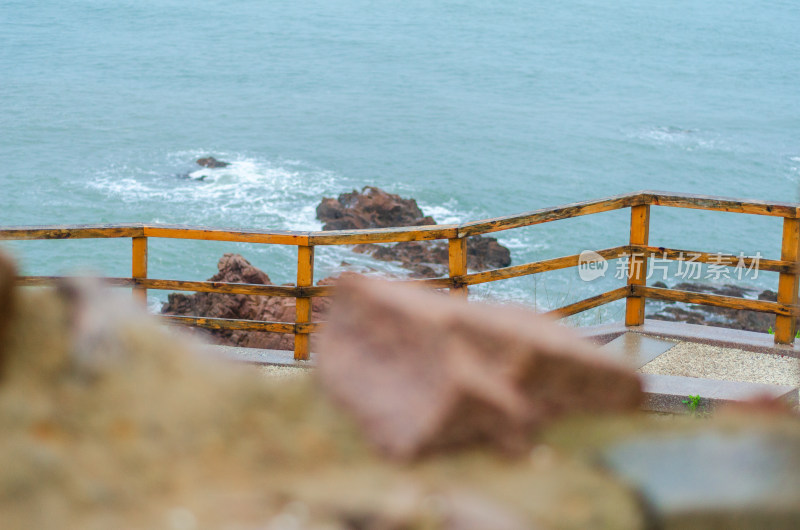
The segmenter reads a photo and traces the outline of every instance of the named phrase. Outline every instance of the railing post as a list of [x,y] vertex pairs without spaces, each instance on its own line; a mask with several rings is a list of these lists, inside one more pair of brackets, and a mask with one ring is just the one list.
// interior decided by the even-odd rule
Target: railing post
[[[463,275],[467,273],[467,238],[454,238],[448,240],[449,246],[449,277],[452,278]],[[450,294],[455,297],[468,298],[468,287],[464,285],[461,286],[455,286],[450,288]]]
[[[781,260],[790,261],[797,265],[800,257],[800,219],[784,217],[781,254]],[[790,273],[780,272],[777,302],[788,305],[796,305],[798,298],[798,273],[796,270]],[[782,344],[793,344],[796,332],[796,316],[776,315],[774,342]]]
[[[314,260],[314,246],[299,245],[298,250],[297,275],[297,287],[307,287],[313,285]],[[296,324],[311,322],[312,314],[312,298],[305,296],[298,296],[296,299]],[[310,355],[309,350],[309,341],[310,337],[308,333],[300,333],[295,330],[294,345],[294,356],[295,360],[308,360]]]
[[[148,244],[147,237],[132,237],[132,279],[147,279],[148,270]],[[147,289],[139,286],[133,286],[134,299],[141,304],[146,307],[147,303]]]
[[[631,207],[630,244],[648,246],[649,228],[650,205],[637,205]],[[625,326],[636,326],[644,324],[644,318],[645,298],[641,296],[632,296],[628,295],[626,302]],[[647,259],[644,255],[637,256],[632,251],[629,257],[628,285],[646,285]]]

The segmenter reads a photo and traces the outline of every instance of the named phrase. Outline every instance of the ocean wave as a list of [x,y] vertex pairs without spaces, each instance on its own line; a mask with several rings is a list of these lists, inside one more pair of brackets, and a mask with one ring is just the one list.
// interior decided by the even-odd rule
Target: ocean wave
[[158,169],[135,167],[129,165],[105,168],[86,184],[111,199],[120,200],[128,204],[138,204],[145,217],[150,220],[156,215],[169,218],[171,222],[213,224],[228,226],[260,226],[278,229],[301,230],[316,230],[322,226],[316,219],[315,208],[322,196],[336,193],[346,184],[345,179],[333,172],[313,167],[297,161],[272,161],[230,153],[215,153],[220,159],[230,162],[226,168],[197,168],[193,161],[206,151],[184,151],[170,154],[163,160],[154,162]]
[[696,129],[689,129],[670,126],[657,126],[634,131],[628,134],[628,137],[637,140],[643,141],[649,144],[679,148],[687,151],[700,150],[716,150],[729,151],[730,147],[717,137],[708,131],[703,131]]

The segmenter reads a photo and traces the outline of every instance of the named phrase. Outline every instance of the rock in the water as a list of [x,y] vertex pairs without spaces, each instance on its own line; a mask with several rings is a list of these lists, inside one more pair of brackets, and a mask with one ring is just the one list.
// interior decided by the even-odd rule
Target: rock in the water
[[227,167],[230,163],[223,161],[221,161],[209,156],[195,160],[197,164],[203,167],[214,169]]
[[[361,192],[355,191],[341,194],[338,198],[323,198],[316,211],[318,219],[324,222],[323,230],[338,230],[436,225],[431,216],[425,216],[414,199],[405,199],[375,187],[366,186]],[[355,252],[366,253],[381,261],[398,261],[406,268],[415,272],[419,276],[434,276],[444,274],[448,263],[448,244],[443,241],[413,241],[386,245],[361,244],[354,248]],[[483,270],[509,266],[511,262],[510,250],[498,243],[495,237],[473,236],[468,239],[468,269]]]
[[[162,308],[163,314],[217,318],[288,322],[295,322],[295,298],[197,292],[192,295],[174,293],[169,295],[168,301]],[[286,334],[223,330],[215,330],[208,333],[221,344],[268,349],[292,350],[294,345],[292,334]],[[242,255],[227,253],[218,262],[218,273],[207,280],[214,282],[239,283],[273,285],[268,275],[252,265]],[[312,305],[313,320],[320,320],[322,314],[330,303],[328,298],[314,297]],[[321,285],[329,285],[334,282],[334,278],[326,278],[317,283]]]
[[325,223],[322,230],[339,230],[409,226],[435,225],[435,221],[429,216],[425,216],[414,199],[403,199],[398,195],[388,193],[376,187],[366,186],[361,192],[355,191],[341,194],[337,199],[329,198],[323,198],[316,211],[317,217]]
[[361,279],[344,282],[330,313],[330,320],[320,342],[319,375],[328,394],[356,418],[369,440],[387,455],[402,459],[414,458],[424,453],[483,442],[513,453],[525,448],[530,434],[554,418],[570,413],[631,410],[637,408],[642,398],[641,384],[634,372],[603,357],[594,347],[545,317],[523,309],[473,304],[414,288]]
[[5,333],[9,323],[13,309],[13,287],[16,275],[16,269],[11,259],[0,253],[0,377],[3,373],[4,359]]

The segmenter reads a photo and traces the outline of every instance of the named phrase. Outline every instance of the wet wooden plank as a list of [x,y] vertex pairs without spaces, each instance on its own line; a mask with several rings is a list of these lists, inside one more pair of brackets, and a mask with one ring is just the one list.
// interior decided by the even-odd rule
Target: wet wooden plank
[[545,314],[553,315],[559,318],[563,318],[597,307],[625,298],[629,294],[630,290],[628,286],[624,286],[589,298],[588,298],[548,312]]
[[[132,261],[131,265],[132,269],[132,279],[144,279],[147,277],[148,265],[148,242],[146,237],[134,237],[132,240]],[[134,299],[143,307],[147,307],[147,290],[139,284],[133,289]]]
[[446,239],[457,237],[458,225],[426,225],[415,227],[401,227],[374,229],[325,231],[310,232],[308,245],[352,245],[366,243],[381,243]]
[[134,284],[151,289],[196,292],[203,292],[229,294],[238,294],[264,296],[295,297],[302,291],[294,286],[285,286],[254,284],[196,281],[191,281],[156,279],[135,279]]
[[[639,245],[629,245],[630,253],[645,253],[649,258],[666,259],[681,261],[692,261],[702,263],[712,263],[736,268],[741,256],[730,254],[703,252],[691,250]],[[790,261],[776,260],[743,256],[741,260],[741,267],[745,269],[757,266],[758,271],[785,272],[792,272],[797,270],[797,265]]]
[[[630,236],[630,245],[647,245],[649,237],[650,213],[650,205],[638,205],[631,207]],[[647,270],[647,259],[645,255],[639,255],[631,254],[628,261],[627,282],[629,286],[646,284]],[[638,296],[627,296],[625,319],[626,326],[643,325],[644,319],[645,299]]]
[[[467,285],[471,285],[495,281],[527,275],[573,267],[577,266],[579,261],[580,255],[576,254],[536,262],[469,274],[457,279]],[[596,251],[599,255],[608,260],[617,258],[629,253],[628,246],[620,246]]]
[[306,334],[311,333],[315,333],[321,331],[325,326],[327,322],[306,322],[304,323],[297,323],[295,329],[297,334],[304,333]]
[[62,239],[92,239],[138,237],[144,236],[144,225],[140,223],[124,224],[92,224],[58,225],[16,226],[0,227],[0,240],[39,240]]
[[[73,276],[20,276],[15,279],[15,285],[22,287],[51,287],[56,286],[66,281],[84,279],[87,277]],[[135,287],[136,281],[130,278],[98,277],[92,277],[93,280],[96,280],[109,287]]]
[[[297,271],[297,283],[298,287],[309,287],[313,285],[314,265],[314,246],[298,246]],[[295,327],[294,348],[294,356],[295,360],[308,360],[310,353],[309,335]],[[296,324],[304,324],[310,322],[312,318],[312,297],[297,297],[295,302],[296,304]]]
[[725,197],[655,191],[640,192],[650,197],[650,205],[676,207],[762,215],[784,217],[798,217],[800,204],[796,203],[757,200],[753,199],[741,199]]
[[273,231],[249,229],[230,229],[181,225],[144,225],[144,236],[151,237],[198,240],[256,243],[269,244],[298,245],[308,245],[308,232],[298,232],[274,230]]
[[450,289],[450,295],[465,299],[468,297],[468,288],[464,283],[455,284],[455,278],[461,277],[467,273],[467,238],[456,238],[448,240],[448,258],[449,274],[450,278],[454,280],[454,285]]
[[463,237],[505,230],[597,213],[612,211],[632,206],[647,203],[648,197],[639,192],[600,199],[578,202],[556,207],[543,208],[529,212],[461,224],[458,229],[458,236]]
[[788,305],[782,303],[725,296],[661,288],[634,285],[631,292],[635,296],[642,296],[652,299],[713,306],[734,309],[771,313],[788,316],[794,314],[798,314],[798,310]]
[[[782,260],[796,263],[800,257],[800,219],[794,218],[785,218],[783,226],[781,256]],[[798,299],[798,288],[800,284],[800,279],[795,271],[791,273],[780,273],[779,278],[779,284],[777,298],[777,302],[781,304],[797,305]],[[792,316],[777,315],[776,320],[774,341],[779,344],[791,344],[795,341],[796,327],[796,318]]]
[[242,320],[184,316],[168,315],[159,315],[158,318],[163,319],[172,324],[184,325],[208,329],[223,330],[236,330],[262,332],[294,333],[295,329],[295,324],[282,322]]

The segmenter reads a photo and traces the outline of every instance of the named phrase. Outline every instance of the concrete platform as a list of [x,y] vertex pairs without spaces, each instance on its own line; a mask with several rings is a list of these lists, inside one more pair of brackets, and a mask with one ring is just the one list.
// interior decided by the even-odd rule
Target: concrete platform
[[218,356],[235,361],[248,363],[258,365],[262,365],[310,369],[315,366],[315,360],[316,354],[311,353],[311,359],[307,361],[296,361],[293,356],[293,352],[284,350],[272,350],[240,347],[213,345],[208,345],[207,352],[211,355]]
[[720,406],[728,403],[745,401],[764,397],[783,401],[792,406],[798,406],[798,387],[779,385],[770,385],[764,384],[656,374],[641,374],[646,397],[643,409],[648,411],[677,413],[688,412],[688,407],[683,402],[689,395],[700,395],[698,412],[709,412]]
[[639,369],[654,359],[675,346],[676,342],[654,338],[638,333],[624,333],[601,347],[601,350],[612,358],[626,364],[635,369]]
[[[774,346],[771,334],[758,333],[678,323],[647,320],[643,326],[627,328],[620,322],[576,330],[583,336],[601,345],[601,350],[607,355],[626,363],[633,369],[640,369],[681,342],[705,344],[748,351],[758,355],[776,355],[800,358],[800,349],[796,346]],[[683,402],[690,395],[700,395],[700,410],[709,411],[723,404],[767,396],[797,406],[800,394],[796,386],[758,383],[704,378],[701,374],[697,377],[651,373],[642,373],[646,399],[643,409],[650,411],[680,413],[689,410]],[[291,351],[271,350],[224,346],[208,346],[209,354],[256,365],[307,369],[315,367],[316,354],[312,354],[310,361],[295,361]]]

